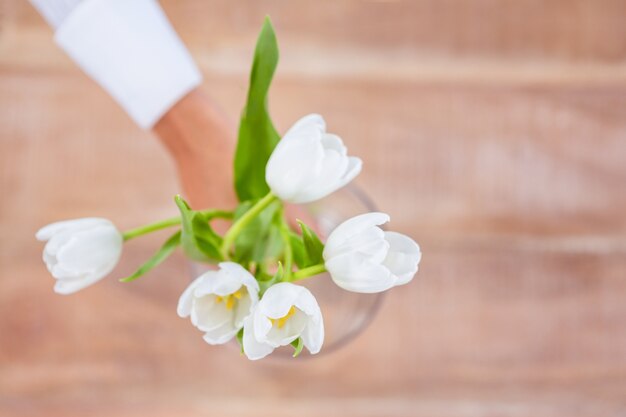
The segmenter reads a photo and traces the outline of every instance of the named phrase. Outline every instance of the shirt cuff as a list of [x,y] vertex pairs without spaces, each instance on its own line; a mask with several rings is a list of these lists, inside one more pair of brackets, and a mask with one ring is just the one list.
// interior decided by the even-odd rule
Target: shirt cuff
[[55,32],[55,41],[87,74],[97,82],[119,103],[139,126],[145,129],[151,128],[176,102],[201,83],[202,76],[186,48],[173,29],[157,2],[153,0],[86,0],[76,7]]

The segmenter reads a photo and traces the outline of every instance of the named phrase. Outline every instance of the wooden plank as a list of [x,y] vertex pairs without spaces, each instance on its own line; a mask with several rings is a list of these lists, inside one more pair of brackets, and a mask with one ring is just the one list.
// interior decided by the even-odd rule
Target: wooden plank
[[[137,393],[141,406],[154,407],[142,402],[148,394],[171,393],[166,404],[211,410],[251,412],[257,400],[273,411],[268,401],[280,402],[281,397],[305,404],[317,397],[331,403],[334,397],[349,410],[369,415],[362,403],[370,400],[376,409],[396,399],[410,408],[392,408],[393,415],[411,415],[411,410],[443,409],[442,401],[468,401],[479,410],[516,408],[539,416],[544,406],[555,413],[593,406],[616,413],[626,393],[626,335],[620,330],[626,317],[624,302],[626,263],[622,255],[544,254],[536,251],[430,249],[417,282],[391,292],[373,325],[347,348],[318,358],[294,363],[278,359],[252,363],[240,357],[235,347],[208,347],[194,328],[174,314],[177,297],[188,281],[181,258],[169,261],[161,272],[126,286],[109,279],[75,297],[60,297],[50,292],[52,281],[39,265],[27,260],[37,256],[34,244],[23,255],[25,260],[2,270],[27,279],[4,281],[0,297],[1,333],[13,336],[1,345],[0,409],[9,413],[27,405],[36,412],[48,404],[97,412],[103,403],[110,412],[124,411]],[[148,253],[147,245],[132,245],[120,270],[126,271]],[[444,415],[465,415],[466,410],[449,407]],[[229,406],[225,400],[248,398],[238,406]]]
[[[183,2],[164,1],[165,9],[194,56],[206,71],[220,74],[247,73],[254,43],[260,24],[266,13],[272,16],[280,38],[282,54],[280,72],[320,77],[352,79],[356,76],[370,78],[501,83],[600,83],[619,79],[622,85],[626,84],[626,72],[623,59],[626,54],[625,28],[621,19],[626,11],[624,0],[550,0],[503,1],[479,0],[468,2],[432,0],[403,0],[394,1],[340,0],[320,6],[317,2],[243,1],[234,6],[228,1],[187,0]],[[27,2],[1,0],[0,5],[0,66],[34,70],[67,70],[75,67],[52,43],[50,30]]]
[[[229,0],[189,0],[183,1],[167,0],[162,2],[168,15],[185,40],[194,48],[211,48],[247,38],[247,42],[254,39],[264,15],[270,15],[281,32],[281,39],[296,41],[305,44],[320,44],[326,47],[347,47],[356,50],[363,48],[377,50],[397,49],[413,55],[444,56],[452,58],[490,56],[505,59],[540,59],[566,61],[595,61],[620,63],[626,53],[626,30],[622,18],[626,12],[626,3],[622,0],[499,0],[476,0],[465,2],[453,0],[339,0],[324,4],[313,1],[290,2],[245,0],[233,5]],[[1,0],[5,30],[42,30],[44,23],[27,3],[14,0]]]
[[[428,237],[464,239],[503,238],[512,234],[523,243],[534,235],[573,238],[582,245],[606,236],[609,247],[624,248],[626,193],[616,192],[626,181],[626,141],[626,89],[617,88],[506,88],[394,82],[306,80],[282,77],[278,79],[270,103],[281,132],[308,111],[326,114],[330,129],[340,134],[354,153],[363,156],[366,168],[356,183],[365,186],[381,207],[392,214],[395,226]],[[106,200],[98,205],[102,213],[119,214],[131,224],[141,222],[146,201],[156,210],[154,217],[175,213],[170,197],[178,192],[172,166],[157,142],[137,130],[112,100],[86,79],[64,74],[35,76],[4,72],[0,92],[14,101],[0,116],[6,130],[4,143],[23,152],[5,152],[1,157],[8,176],[16,170],[33,183],[29,189],[16,188],[12,200],[18,203],[4,209],[22,211],[33,193],[54,211],[63,207],[67,216],[86,215],[89,208],[78,203]],[[244,77],[212,77],[206,83],[216,86],[214,95],[234,121],[243,100]],[[63,102],[62,108],[50,113],[50,102]],[[90,113],[82,115],[85,102],[90,103]],[[107,196],[123,195],[124,204]],[[160,174],[159,186],[152,185],[151,179]],[[135,184],[146,184],[139,194]],[[105,170],[110,181],[101,181]],[[71,191],[89,189],[87,194]],[[58,172],[63,166],[73,171]],[[137,183],[123,181],[133,177]]]
[[392,218],[392,228],[410,233],[421,243],[425,258],[416,282],[391,292],[370,328],[343,350],[295,363],[278,359],[251,364],[231,347],[211,348],[174,311],[178,296],[189,280],[186,262],[178,255],[156,273],[127,286],[115,282],[148,256],[160,244],[159,236],[131,243],[114,275],[96,286],[70,298],[55,295],[33,235],[40,225],[62,218],[96,215],[112,218],[123,228],[177,213],[170,198],[179,191],[172,162],[151,135],[139,131],[113,101],[76,70],[52,44],[49,30],[24,1],[2,0],[0,11],[0,231],[0,416],[184,415],[473,416],[621,416],[626,406],[626,304],[626,217],[626,74],[622,65],[626,48],[623,1],[381,1],[289,2],[165,1],[163,5],[204,69],[207,89],[235,123],[244,99],[250,53],[260,19],[269,11],[281,35],[283,58],[271,99],[271,108],[281,132],[302,115],[314,111],[326,115],[330,130],[342,135],[352,152],[364,158],[366,168],[357,181]]
[[[174,172],[158,144],[142,134],[94,87],[66,75],[24,78],[6,73],[0,85],[0,93],[14,98],[13,110],[0,113],[8,133],[2,143],[3,188],[12,197],[2,203],[2,227],[9,244],[3,248],[0,276],[28,279],[2,279],[0,334],[15,335],[1,349],[0,403],[6,412],[77,409],[97,412],[104,397],[110,405],[102,413],[148,412],[147,397],[159,392],[174,396],[173,402],[192,414],[210,410],[233,415],[250,413],[259,398],[269,414],[283,395],[293,399],[294,407],[306,409],[313,397],[363,416],[394,404],[394,415],[435,414],[463,416],[475,409],[513,415],[519,409],[538,415],[553,415],[580,405],[616,414],[624,393],[626,342],[620,329],[626,313],[622,304],[625,273],[622,220],[623,195],[613,192],[623,177],[620,110],[600,98],[613,96],[571,92],[381,85],[372,84],[282,81],[277,86],[273,101],[281,128],[310,107],[334,116],[329,120],[345,138],[360,138],[351,146],[369,165],[360,182],[368,185],[377,201],[394,215],[394,225],[415,234],[427,254],[417,283],[391,293],[373,326],[348,348],[326,357],[294,366],[275,362],[250,364],[231,349],[207,348],[190,326],[172,312],[179,293],[186,284],[185,267],[180,258],[149,279],[127,287],[110,280],[76,297],[60,297],[51,293],[51,280],[38,260],[41,246],[32,239],[36,226],[60,217],[95,214],[109,216],[129,227],[146,217],[159,218],[173,213]],[[495,186],[506,177],[526,181],[518,172],[537,163],[533,156],[547,165],[536,179],[550,183],[563,162],[568,168],[562,182],[582,178],[580,193],[539,193],[527,184],[527,206],[519,208],[515,193],[524,188],[514,182],[511,188]],[[132,244],[117,275],[128,273],[159,244],[156,240]],[[444,166],[451,160],[464,167],[483,146],[495,153],[480,175]],[[499,163],[499,157],[524,147],[544,149],[519,160],[519,165]],[[221,81],[226,104],[236,109],[237,82],[226,79]],[[228,402],[207,403],[198,397],[200,391],[214,398],[253,398],[236,408]],[[553,110],[571,114],[566,128],[554,125],[548,116]],[[540,103],[548,114],[530,119],[522,117]],[[92,103],[92,113],[76,119],[85,101]],[[419,141],[406,141],[415,125],[422,129]],[[64,102],[63,108],[47,114],[51,102]],[[463,407],[444,407],[449,402],[470,401]],[[544,142],[553,135],[561,140],[549,148]],[[568,151],[585,164],[568,162]],[[592,146],[599,139],[612,151]],[[505,111],[512,108],[526,109],[518,115]],[[588,194],[606,203],[587,202]],[[295,102],[294,97],[311,97],[310,101]],[[590,214],[590,220],[579,214],[582,207]],[[319,384],[307,384],[307,378],[317,378]],[[355,123],[353,113],[368,124]],[[563,397],[565,387],[576,395]],[[606,223],[593,221],[604,215]]]

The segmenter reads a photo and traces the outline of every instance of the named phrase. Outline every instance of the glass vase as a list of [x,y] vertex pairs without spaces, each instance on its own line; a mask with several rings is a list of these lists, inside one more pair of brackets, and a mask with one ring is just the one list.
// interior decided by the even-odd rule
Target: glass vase
[[[322,350],[317,356],[330,352],[346,344],[367,327],[377,312],[383,298],[383,293],[373,294],[363,294],[346,291],[338,287],[331,279],[329,274],[325,273],[298,281],[298,285],[302,285],[308,288],[316,298],[320,306],[324,318],[325,338]],[[354,216],[368,212],[376,211],[375,206],[363,191],[354,186],[347,186],[325,198],[316,202],[305,205],[306,223],[312,225],[323,242],[334,228],[344,221]],[[270,357],[279,358],[289,358],[293,353],[293,349],[290,345],[275,350]],[[191,263],[192,280],[212,267],[207,264]],[[299,356],[304,357],[311,356],[305,348]],[[230,345],[239,347],[236,341]]]

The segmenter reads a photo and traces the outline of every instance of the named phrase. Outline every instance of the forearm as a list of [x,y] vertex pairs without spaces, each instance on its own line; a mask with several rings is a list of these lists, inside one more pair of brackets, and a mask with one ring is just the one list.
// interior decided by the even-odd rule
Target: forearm
[[31,0],[54,29],[56,42],[76,63],[114,98],[140,127],[154,131],[171,154],[176,163],[184,192],[195,208],[216,207],[233,207],[236,201],[232,188],[232,155],[234,151],[235,129],[210,100],[197,89],[202,77],[191,56],[173,29],[156,0]]
[[194,89],[176,104],[156,123],[153,130],[172,156],[176,164],[184,191],[194,208],[225,207],[234,207],[236,200],[232,185],[232,163],[235,145],[235,126],[207,96],[198,89]]

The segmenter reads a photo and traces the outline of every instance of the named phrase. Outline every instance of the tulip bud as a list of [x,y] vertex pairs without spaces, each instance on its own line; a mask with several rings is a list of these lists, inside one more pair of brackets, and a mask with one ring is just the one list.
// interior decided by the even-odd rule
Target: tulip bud
[[295,203],[306,203],[321,199],[345,185],[358,175],[361,170],[362,162],[359,158],[348,156],[346,147],[338,136],[326,133],[326,127],[324,119],[320,115],[312,114],[301,118],[285,135],[275,148],[266,166],[266,180],[272,192],[284,201]]
[[411,281],[417,271],[421,256],[421,251],[417,243],[407,236],[394,232],[386,232],[376,226],[389,222],[389,215],[382,213],[368,213],[351,218],[340,225],[328,237],[323,253],[326,268],[334,282],[343,289],[350,291],[364,293],[374,293],[384,291],[394,286],[405,284]]
[[273,285],[269,288],[250,316],[244,322],[243,347],[244,352],[249,359],[254,360],[260,359],[270,354],[275,348],[288,345],[300,338],[311,354],[317,354],[321,349],[324,338],[323,318],[317,301],[310,291],[304,287],[290,283],[284,282]]
[[54,289],[58,294],[70,294],[97,282],[108,274],[116,266],[121,254],[123,243],[122,235],[118,230],[109,220],[100,218],[83,218],[79,219],[58,222],[45,226],[37,232],[36,238],[41,241],[47,241],[43,254],[43,259],[53,277],[57,279]]
[[248,317],[258,301],[259,285],[253,276],[239,264],[231,262],[221,262],[218,270],[212,270],[204,273],[191,283],[180,297],[177,311],[179,316],[184,318],[190,316],[192,324],[204,333],[204,340],[211,345],[226,343],[231,340],[243,326],[244,319]]

